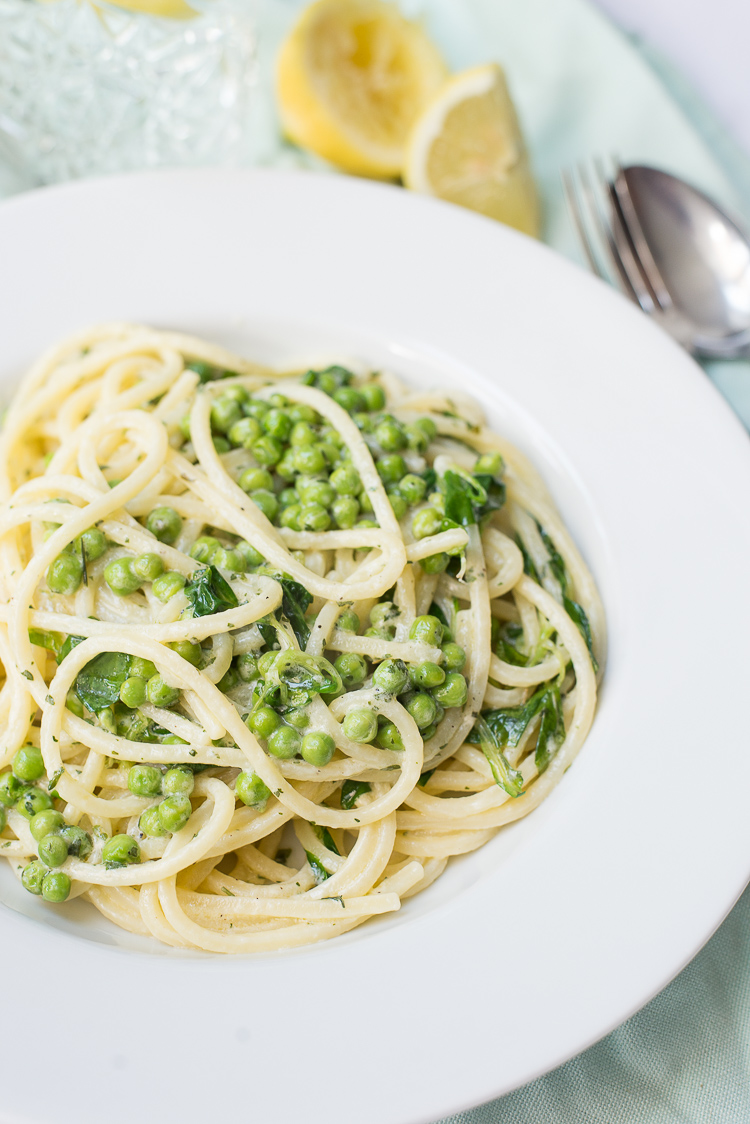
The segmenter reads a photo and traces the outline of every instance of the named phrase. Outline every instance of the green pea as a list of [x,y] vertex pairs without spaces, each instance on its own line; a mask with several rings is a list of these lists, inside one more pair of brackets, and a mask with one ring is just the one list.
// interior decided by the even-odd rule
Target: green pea
[[423,570],[427,574],[435,574],[444,572],[450,560],[448,553],[441,552],[426,557],[421,560],[420,564]]
[[440,531],[442,524],[442,518],[438,512],[432,507],[426,507],[416,513],[413,518],[411,526],[415,539],[421,539],[436,534]]
[[409,504],[411,505],[421,502],[426,492],[426,482],[418,475],[412,473],[408,473],[399,481],[399,491]]
[[293,447],[298,447],[315,444],[317,438],[315,432],[311,426],[305,422],[297,422],[292,428],[289,439],[290,443]]
[[212,429],[226,434],[242,416],[242,409],[239,402],[227,395],[221,395],[213,400],[210,415]]
[[167,832],[163,826],[159,814],[159,805],[153,805],[142,812],[138,822],[138,826],[141,832],[146,836],[152,838],[156,838],[164,836]]
[[344,632],[358,633],[360,626],[360,620],[356,612],[350,609],[346,609],[341,613],[336,622],[336,627]]
[[250,399],[249,401],[243,404],[243,411],[246,416],[252,417],[261,422],[265,414],[269,412],[270,407],[267,403],[261,400]]
[[48,870],[42,862],[35,860],[27,864],[28,865],[22,870],[21,879],[22,884],[27,891],[38,896],[42,894],[42,887],[44,879],[49,874]]
[[280,723],[279,715],[270,706],[262,706],[252,711],[247,720],[250,730],[263,739],[267,739],[276,729]]
[[[149,722],[139,710],[130,710],[124,715],[117,715],[116,720],[116,731],[117,735],[132,741],[150,741],[148,734]],[[145,681],[138,680],[143,686],[145,697]]]
[[389,453],[396,452],[406,446],[407,440],[403,428],[395,418],[385,417],[375,427],[374,434],[377,441],[383,451]]
[[102,858],[106,866],[122,866],[140,863],[140,848],[138,842],[131,836],[127,834],[118,834],[107,840],[103,846]]
[[317,424],[320,420],[318,413],[311,407],[304,403],[293,403],[289,409],[289,415],[293,422],[305,422],[311,424]]
[[259,811],[263,811],[270,797],[270,790],[256,773],[249,771],[243,771],[237,777],[235,783],[235,795],[242,803]]
[[409,666],[409,677],[414,686],[423,688],[428,690],[441,685],[445,681],[446,675],[442,667],[435,663],[430,661],[425,661],[418,664]]
[[227,434],[230,442],[235,447],[242,447],[247,449],[251,448],[252,444],[260,437],[262,430],[259,421],[252,417],[243,417],[232,425]]
[[302,509],[301,505],[297,503],[284,508],[281,512],[279,518],[279,523],[282,527],[286,527],[298,532],[301,529],[299,521]]
[[357,687],[365,680],[368,672],[367,662],[362,656],[356,653],[343,653],[335,660],[335,667],[341,677],[343,683],[346,688]]
[[258,678],[257,660],[249,653],[243,653],[236,658],[236,668],[240,679],[244,682],[252,682]]
[[187,823],[192,813],[192,807],[188,796],[184,794],[174,794],[166,797],[158,806],[158,815],[162,826],[166,831],[174,833],[180,831]]
[[15,810],[28,820],[40,812],[48,810],[52,808],[53,802],[52,797],[47,793],[37,788],[28,788],[22,792],[15,804]]
[[430,725],[434,720],[436,712],[436,706],[435,701],[432,696],[424,692],[418,692],[409,701],[406,706],[407,711],[412,717],[420,729],[422,729]]
[[277,516],[279,509],[279,503],[277,498],[273,491],[262,489],[251,492],[250,497],[255,504],[271,522]]
[[269,737],[267,744],[268,752],[278,759],[291,759],[299,753],[301,745],[301,738],[297,731],[289,726],[278,726]]
[[161,602],[165,602],[184,588],[187,580],[185,576],[176,571],[167,571],[153,581],[151,589],[153,595]]
[[406,466],[403,457],[397,453],[392,453],[382,457],[376,462],[376,467],[379,474],[384,483],[398,483],[406,472]]
[[273,477],[266,469],[254,467],[248,467],[240,476],[238,482],[240,487],[247,493],[260,489],[269,490],[273,489]]
[[244,540],[240,540],[236,545],[236,549],[242,553],[246,560],[248,567],[255,567],[261,565],[265,560],[262,554]]
[[387,659],[377,666],[373,675],[374,685],[380,690],[387,694],[398,695],[407,684],[409,677],[406,664],[400,659]]
[[103,708],[96,712],[96,716],[99,724],[102,728],[113,734],[117,734],[117,725],[113,706]]
[[424,615],[416,617],[410,627],[409,634],[409,638],[418,640],[426,644],[437,646],[441,645],[443,638],[444,627],[439,619],[432,615]]
[[71,881],[67,874],[60,871],[51,871],[47,873],[42,881],[41,892],[44,900],[54,903],[59,903],[65,901],[69,896],[71,889]]
[[63,815],[59,812],[51,809],[40,812],[33,816],[29,823],[30,830],[34,839],[38,842],[47,835],[58,833],[65,823]]
[[213,556],[216,550],[221,549],[222,545],[220,541],[215,536],[204,535],[197,538],[192,545],[189,552],[190,557],[195,560],[202,563],[207,563],[213,560]]
[[338,387],[338,383],[336,379],[333,375],[323,372],[317,376],[316,381],[319,389],[328,395],[332,395]]
[[425,743],[429,741],[437,731],[438,725],[436,721],[429,726],[420,731],[421,737]]
[[384,408],[386,401],[386,397],[383,388],[374,382],[371,382],[358,388],[365,402],[366,409],[370,411],[378,411]]
[[154,553],[145,553],[135,558],[132,563],[132,569],[134,574],[143,582],[152,582],[164,572],[164,566],[161,557]]
[[329,482],[318,477],[300,476],[295,483],[295,490],[303,504],[316,503],[326,507],[330,505],[336,498],[336,492]]
[[65,862],[68,856],[68,849],[66,843],[59,834],[49,834],[40,840],[38,846],[39,858],[49,867],[59,867]]
[[103,555],[108,548],[108,541],[104,533],[96,528],[90,528],[77,537],[75,541],[76,547],[76,553],[80,554],[82,546],[83,548],[87,562],[93,562]]
[[349,711],[346,715],[343,722],[343,732],[350,740],[359,743],[371,743],[378,733],[378,724],[376,715],[370,709],[358,708]]
[[331,513],[338,527],[344,529],[348,529],[353,527],[358,517],[360,510],[359,502],[352,496],[342,496],[335,500],[331,507]]
[[149,702],[155,706],[164,707],[168,708],[179,700],[179,689],[169,686],[158,672],[147,681],[147,694]]
[[374,426],[372,418],[370,414],[365,412],[358,412],[353,414],[352,415],[352,419],[360,431],[364,433],[370,433],[374,430]]
[[111,590],[118,596],[125,596],[133,593],[141,586],[141,580],[133,570],[133,559],[126,557],[121,557],[108,563],[104,570],[104,578]]
[[[243,405],[250,401],[250,394],[244,386],[236,384],[231,386],[226,387],[223,392],[223,396],[236,401]],[[228,376],[229,372],[226,372],[224,377]]]
[[190,439],[191,435],[190,424],[190,417],[189,413],[184,414],[179,423],[179,427],[183,437],[186,441]]
[[504,469],[504,462],[500,452],[482,454],[477,460],[473,469],[473,474],[487,475],[497,477],[503,473]]
[[373,508],[371,497],[368,491],[363,491],[357,498],[363,512],[368,513],[372,513],[374,509]]
[[219,547],[214,552],[211,559],[212,564],[220,568],[241,573],[246,571],[247,565],[245,556],[238,550]]
[[134,764],[128,771],[128,788],[135,795],[145,797],[157,796],[161,791],[162,775],[158,768],[145,764]]
[[0,834],[5,829],[7,822],[7,814],[4,806],[0,804]]
[[302,758],[310,764],[317,767],[323,767],[329,763],[335,751],[335,741],[327,732],[315,731],[307,734],[303,737],[300,751]]
[[40,749],[32,745],[24,745],[15,754],[12,761],[13,772],[19,780],[28,782],[38,780],[43,774],[45,770],[44,762]]
[[400,492],[395,490],[388,493],[388,497],[393,511],[396,518],[400,520],[405,516],[408,506],[407,502]]
[[163,794],[167,796],[179,795],[188,796],[193,792],[195,781],[194,776],[191,770],[185,766],[177,766],[167,770],[161,781]]
[[283,408],[271,408],[264,417],[262,423],[264,429],[267,434],[277,439],[283,443],[288,440],[293,424],[291,419]]
[[172,544],[177,538],[182,528],[182,519],[174,508],[165,505],[153,508],[146,519],[146,528],[160,541],[166,544]]
[[217,684],[218,689],[225,694],[235,688],[240,683],[240,677],[236,668],[230,665],[229,667]]
[[124,705],[134,709],[142,705],[146,700],[147,691],[145,681],[139,677],[131,676],[125,680],[120,689],[119,696],[121,701]]
[[224,436],[213,436],[213,444],[217,454],[224,454],[231,451],[231,444]]
[[394,751],[403,751],[404,747],[402,738],[396,725],[391,722],[387,722],[379,729],[376,741],[379,746],[384,749]]
[[442,706],[446,708],[463,706],[466,702],[468,694],[468,689],[464,676],[458,672],[454,671],[448,673],[443,684],[433,690],[433,698]]
[[71,690],[67,693],[66,700],[66,707],[71,713],[77,717],[83,717],[84,709],[83,704],[73,690]]
[[267,466],[274,465],[282,458],[283,447],[280,441],[276,438],[269,435],[258,437],[252,446],[252,453],[254,457],[259,464]]
[[327,425],[320,430],[320,438],[325,443],[340,448],[344,446],[344,440],[334,427]]
[[326,466],[326,459],[324,454],[318,445],[304,445],[295,448],[292,457],[292,462],[297,472],[309,475],[322,472]]
[[[187,745],[190,743],[174,734],[170,734],[168,735],[160,735],[159,739],[162,745]],[[208,768],[208,765],[194,765],[192,769],[196,770]]]
[[344,459],[348,456],[348,449],[345,447],[341,449],[332,443],[324,442],[318,446],[319,450],[323,456],[328,467],[335,465],[339,460]]
[[342,465],[333,471],[330,478],[330,483],[337,494],[344,496],[353,496],[358,494],[361,490],[362,486],[359,474],[353,466],[349,465]]
[[328,512],[322,505],[315,503],[311,503],[302,505],[299,515],[299,524],[301,529],[310,531],[321,532],[327,530],[330,526],[331,518]]
[[288,448],[274,467],[275,474],[290,485],[297,473],[294,463],[293,456],[293,449]]
[[63,552],[54,559],[47,571],[47,584],[51,592],[66,595],[71,595],[77,591],[81,584],[83,570],[82,561],[78,554]]
[[277,393],[272,394],[268,400],[269,407],[277,409],[286,409],[289,404],[289,400],[283,395],[277,392]]
[[284,716],[285,721],[290,725],[296,729],[305,729],[309,724],[310,718],[304,705],[286,710]]
[[387,600],[376,603],[372,608],[370,612],[370,621],[373,626],[379,627],[386,622],[391,621],[400,614],[393,602]]
[[366,404],[365,399],[358,389],[348,386],[341,388],[334,392],[333,399],[345,410],[350,413],[364,410]]
[[83,829],[77,826],[65,824],[58,833],[65,842],[67,846],[69,855],[84,860],[90,855],[93,849],[93,842],[91,836]]
[[461,671],[465,665],[466,659],[466,654],[464,649],[459,645],[453,642],[449,642],[443,646],[443,666],[446,671]]
[[277,496],[279,504],[282,509],[290,506],[299,502],[299,497],[295,489],[291,487],[288,487],[283,489]]
[[152,661],[135,656],[131,659],[130,672],[131,676],[143,679],[150,679],[156,672],[156,666]]
[[435,440],[437,433],[437,427],[435,423],[431,418],[423,417],[418,419],[413,425],[424,434],[428,442]]

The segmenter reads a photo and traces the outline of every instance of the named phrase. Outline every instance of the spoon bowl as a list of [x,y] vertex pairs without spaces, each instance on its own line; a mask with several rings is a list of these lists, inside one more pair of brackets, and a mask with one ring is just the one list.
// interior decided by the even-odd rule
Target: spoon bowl
[[707,196],[683,180],[653,167],[632,164],[620,171],[644,238],[673,306],[689,326],[693,351],[708,357],[733,357],[750,353],[750,242],[746,234]]

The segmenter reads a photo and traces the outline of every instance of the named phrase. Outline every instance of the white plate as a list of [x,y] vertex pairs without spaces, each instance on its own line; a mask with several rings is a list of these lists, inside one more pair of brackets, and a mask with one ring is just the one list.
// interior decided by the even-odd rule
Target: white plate
[[287,954],[233,960],[173,953],[32,900],[4,877],[0,927],[4,1037],[0,1111],[5,1119],[84,1124],[94,1121],[191,1124],[216,1118],[271,1124],[420,1124],[509,1091],[580,1051],[639,1008],[691,958],[734,902],[750,873],[747,803],[750,767],[744,731],[748,594],[750,452],[745,433],[693,362],[624,300],[539,245],[482,218],[393,188],[302,174],[201,172],[142,175],[43,190],[0,206],[2,352],[0,362],[4,389],[43,348],[73,329],[104,319],[130,319],[192,331],[273,361],[356,355],[422,383],[461,387],[483,400],[495,426],[527,451],[542,471],[598,579],[609,617],[610,659],[594,729],[573,769],[542,808],[464,860],[392,919],[369,924],[334,942]]

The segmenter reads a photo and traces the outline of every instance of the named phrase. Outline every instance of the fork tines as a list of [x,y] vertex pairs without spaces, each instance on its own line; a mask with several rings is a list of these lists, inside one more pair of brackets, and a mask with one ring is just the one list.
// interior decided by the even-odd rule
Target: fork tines
[[571,171],[562,173],[562,182],[567,204],[579,239],[592,271],[601,278],[616,285],[648,314],[666,311],[672,304],[647,244],[628,189],[627,181],[619,162],[612,160],[607,165],[602,158],[595,158],[590,165],[582,163]]

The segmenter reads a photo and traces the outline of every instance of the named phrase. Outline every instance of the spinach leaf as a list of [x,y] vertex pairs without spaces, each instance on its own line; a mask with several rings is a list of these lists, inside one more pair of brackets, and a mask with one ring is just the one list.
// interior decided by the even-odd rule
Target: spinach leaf
[[487,494],[484,488],[472,477],[448,469],[444,475],[443,479],[445,503],[445,519],[452,525],[467,527],[476,523],[475,505],[480,506],[487,500]]
[[267,649],[274,650],[278,647],[278,640],[276,628],[273,622],[275,622],[275,616],[271,613],[269,616],[262,618],[258,621],[258,627]]
[[437,483],[437,474],[434,468],[429,467],[421,474],[426,486],[426,493],[428,494],[433,491],[434,491]]
[[360,796],[371,790],[371,785],[367,782],[360,782],[351,779],[344,781],[342,786],[340,803],[342,809],[347,810],[351,809],[356,803]]
[[311,868],[315,883],[319,885],[331,876],[331,872],[327,871],[318,858],[309,851],[305,851],[307,860]]
[[316,824],[311,824],[314,832],[317,837],[327,849],[337,855],[341,854],[340,853],[328,829]]
[[524,572],[538,584],[542,584],[539,574],[533,561],[527,551],[523,542],[518,534],[515,537],[515,541],[521,552],[523,559],[523,564]]
[[586,643],[590,656],[594,672],[598,672],[598,663],[593,654],[592,637],[590,625],[587,615],[581,605],[564,595],[563,600],[563,606],[580,631]]
[[310,630],[305,618],[305,613],[314,599],[305,587],[287,575],[275,578],[281,584],[283,592],[282,603],[282,611],[287,617],[297,638],[301,648],[305,648],[310,635]]
[[192,616],[199,617],[210,615],[237,607],[239,603],[237,597],[229,584],[214,565],[210,564],[196,572],[194,576],[189,579],[185,587],[185,594],[192,607]]
[[118,701],[121,687],[128,677],[132,659],[129,654],[121,653],[103,652],[87,663],[79,672],[75,682],[75,689],[81,701],[87,708],[95,713]]
[[424,771],[420,776],[418,782],[418,786],[423,787],[425,786],[435,771],[435,768]]
[[60,633],[43,631],[32,628],[28,630],[29,639],[31,643],[45,648],[51,651],[57,656],[59,662],[59,653],[63,643],[63,638]]
[[237,373],[230,370],[216,367],[203,360],[192,360],[185,364],[186,369],[194,371],[198,374],[201,383],[232,377],[236,377]]
[[566,594],[569,580],[567,570],[564,561],[559,553],[550,537],[539,523],[537,523],[540,535],[549,555],[550,560],[548,565],[551,572],[558,582],[560,586],[563,597]]
[[[480,745],[492,768],[495,779],[510,795],[519,795],[508,787],[505,769],[510,767],[506,759],[499,761],[496,752],[507,746],[516,747],[529,724],[536,715],[540,715],[540,725],[535,748],[535,762],[540,773],[544,771],[565,737],[559,686],[554,680],[540,686],[526,702],[520,706],[483,711],[468,739],[472,743]],[[489,754],[486,743],[490,745]]]
[[83,641],[86,638],[70,634],[63,644],[57,656],[57,662],[61,663],[74,647],[83,642]]
[[480,714],[469,740],[478,742],[490,765],[495,781],[513,799],[523,794],[523,779],[522,774],[511,766],[501,749],[497,736]]

